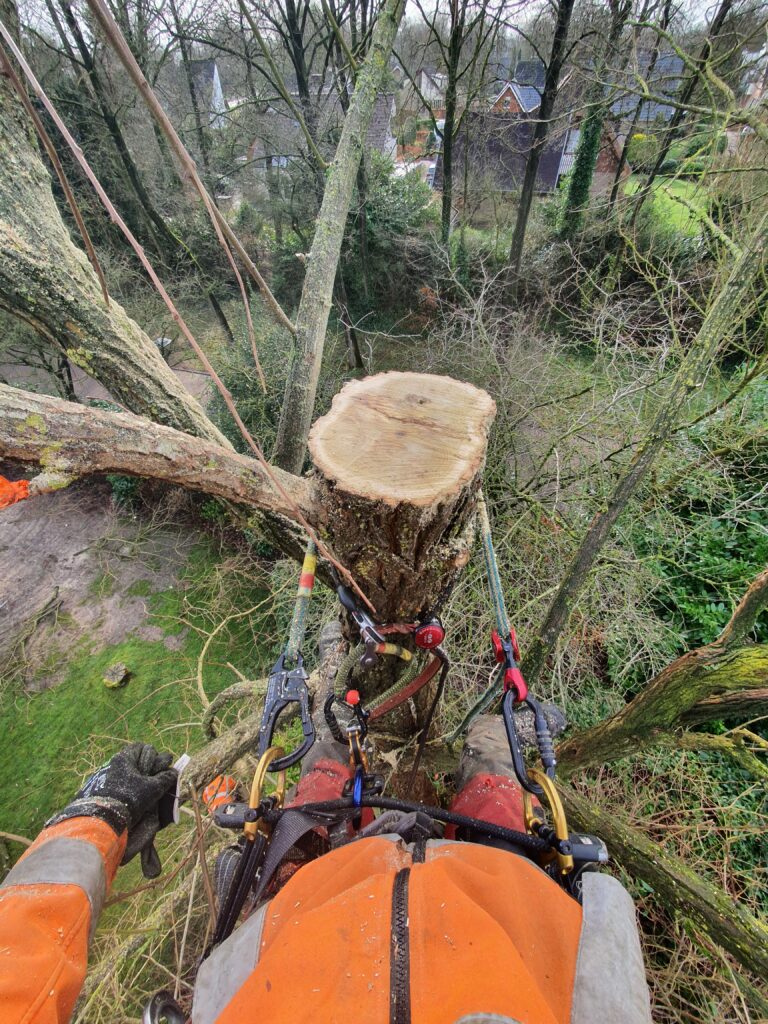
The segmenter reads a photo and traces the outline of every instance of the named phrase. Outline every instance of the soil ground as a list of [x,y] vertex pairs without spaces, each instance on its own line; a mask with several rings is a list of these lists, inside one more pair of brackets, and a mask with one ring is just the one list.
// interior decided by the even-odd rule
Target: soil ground
[[[42,690],[54,685],[63,678],[65,657],[56,657],[85,639],[93,649],[119,644],[130,634],[149,640],[161,640],[171,650],[178,649],[184,635],[165,636],[159,626],[148,624],[147,595],[172,588],[197,538],[194,533],[152,524],[126,513],[116,512],[107,480],[81,480],[67,489],[18,503],[0,513],[0,560],[4,569],[0,581],[0,661],[15,665],[17,677],[26,690]],[[0,472],[9,477],[21,475],[6,464]]]

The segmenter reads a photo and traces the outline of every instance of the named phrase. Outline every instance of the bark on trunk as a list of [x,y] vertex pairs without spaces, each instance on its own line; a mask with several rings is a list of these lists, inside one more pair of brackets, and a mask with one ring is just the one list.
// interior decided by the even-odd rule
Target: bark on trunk
[[119,402],[132,411],[230,448],[224,436],[217,430],[162,359],[155,345],[114,299],[106,307],[100,284],[84,253],[74,245],[57,208],[51,188],[50,177],[31,138],[31,125],[6,80],[0,80],[0,307],[25,321],[62,351],[74,363],[103,384]]
[[694,726],[717,721],[753,721],[763,718],[768,718],[768,687],[759,688],[709,697],[696,704],[682,715],[681,722],[684,726]]
[[339,257],[363,146],[378,92],[384,79],[393,42],[404,8],[402,0],[388,0],[377,21],[368,55],[358,74],[355,89],[334,160],[329,172],[310,254],[296,322],[296,343],[279,424],[275,455],[275,462],[286,470],[297,473],[302,469],[313,412],[324,345]]

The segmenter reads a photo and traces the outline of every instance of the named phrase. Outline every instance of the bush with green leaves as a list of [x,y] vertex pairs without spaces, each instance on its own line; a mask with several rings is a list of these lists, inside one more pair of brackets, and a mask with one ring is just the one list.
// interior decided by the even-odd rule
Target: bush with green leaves
[[437,224],[439,215],[432,190],[415,171],[396,176],[391,159],[372,152],[366,166],[366,188],[365,219],[367,260],[364,256],[358,218],[354,215],[349,218],[342,258],[342,272],[353,311],[363,314],[376,307],[397,310],[414,303],[417,289],[425,283],[424,264],[431,271],[431,227]]
[[637,132],[631,136],[628,148],[627,160],[634,171],[649,172],[653,167],[659,155],[661,143],[659,137],[649,133]]

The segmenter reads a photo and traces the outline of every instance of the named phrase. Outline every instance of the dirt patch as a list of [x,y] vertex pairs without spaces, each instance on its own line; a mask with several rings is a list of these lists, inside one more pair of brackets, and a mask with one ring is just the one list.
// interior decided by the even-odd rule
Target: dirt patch
[[14,667],[23,685],[30,689],[44,689],[61,681],[66,670],[57,654],[82,644],[94,650],[123,641],[129,634],[148,629],[158,632],[157,639],[170,640],[176,649],[183,638],[165,636],[161,628],[147,624],[149,594],[173,588],[197,538],[194,532],[116,512],[112,502],[110,487],[105,480],[80,481],[65,490],[27,500],[0,512],[0,563],[4,569],[0,581],[0,660]]

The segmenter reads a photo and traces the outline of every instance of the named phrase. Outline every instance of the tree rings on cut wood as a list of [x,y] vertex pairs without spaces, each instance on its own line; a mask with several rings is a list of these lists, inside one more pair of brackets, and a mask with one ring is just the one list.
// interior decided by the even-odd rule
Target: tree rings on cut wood
[[495,415],[495,404],[486,392],[450,377],[391,371],[347,384],[334,398],[331,411],[313,425],[308,443],[314,464],[321,473],[345,491],[394,506],[403,502],[416,506],[430,506],[453,496],[475,478],[484,461],[489,427]]
[[350,568],[375,605],[379,621],[405,621],[428,609],[467,561],[476,494],[485,458],[488,434],[495,415],[495,403],[486,392],[450,377],[391,371],[347,384],[334,399],[330,412],[313,424],[308,445],[318,476],[318,524],[341,560]]

